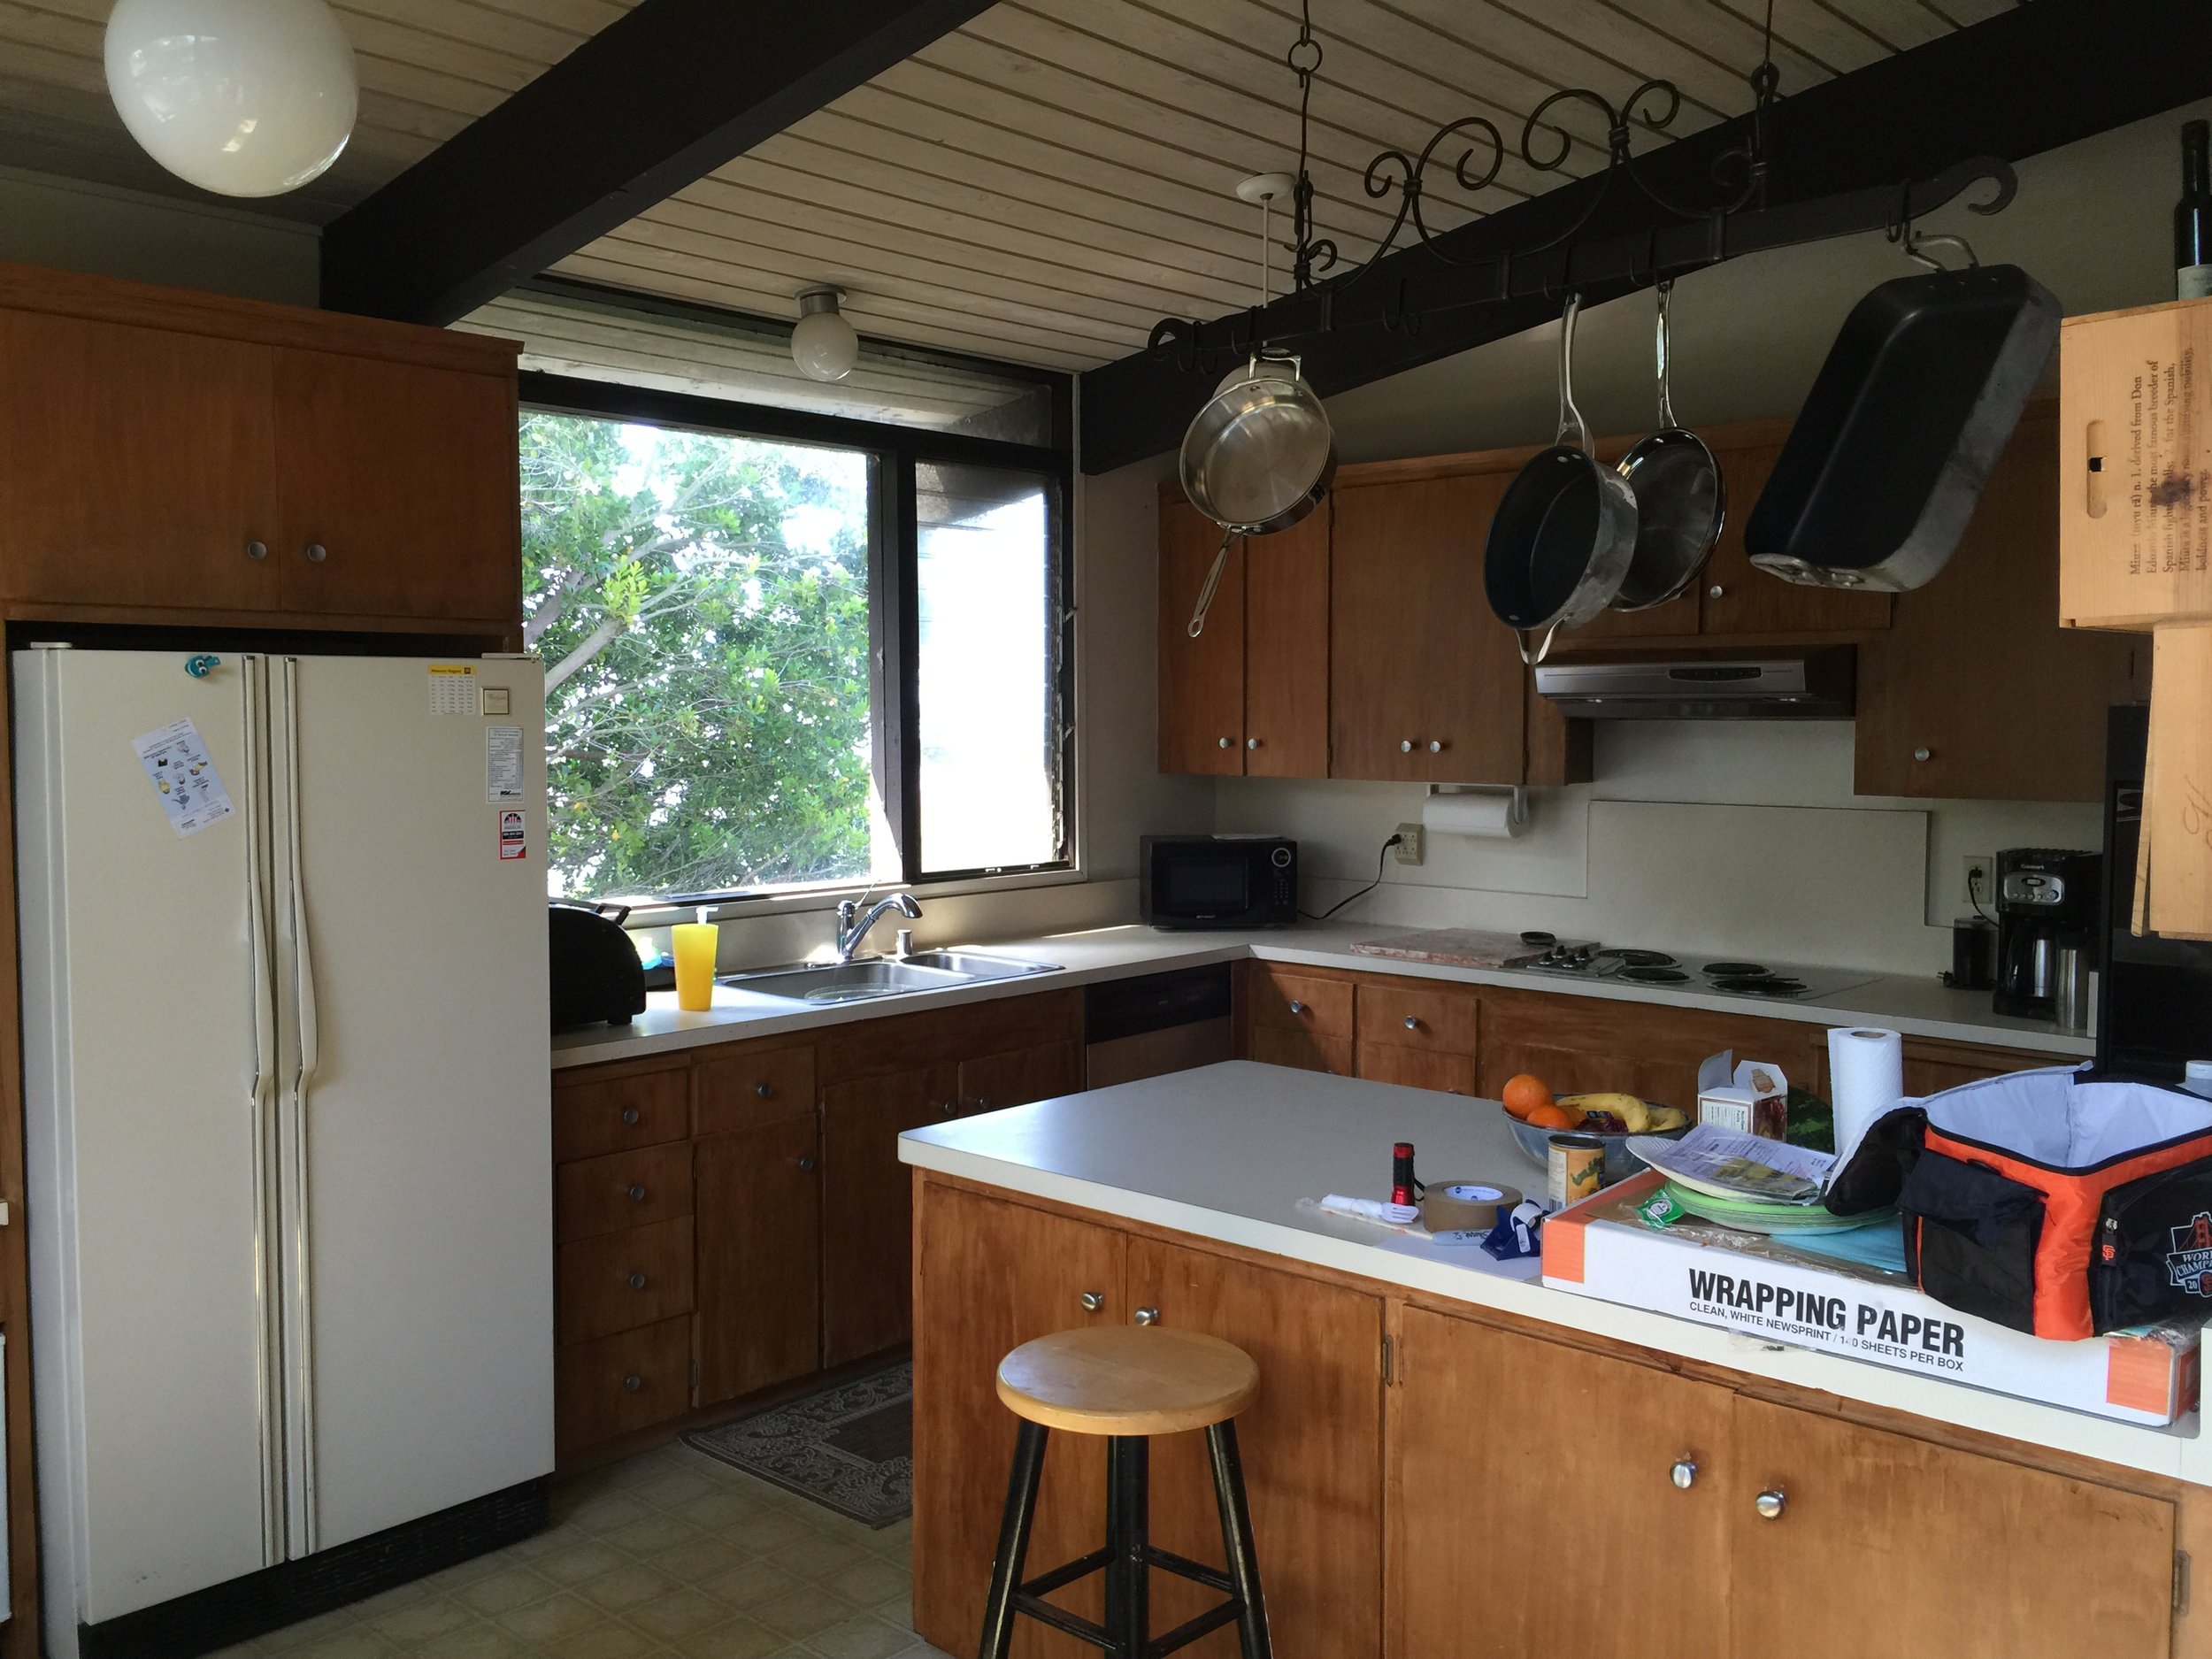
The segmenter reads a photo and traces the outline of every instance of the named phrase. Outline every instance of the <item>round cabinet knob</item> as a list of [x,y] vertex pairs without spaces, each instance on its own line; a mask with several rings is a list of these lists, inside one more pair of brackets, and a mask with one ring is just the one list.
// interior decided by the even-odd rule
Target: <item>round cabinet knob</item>
[[1672,1464],[1670,1473],[1671,1483],[1677,1488],[1686,1491],[1694,1486],[1698,1473],[1698,1465],[1693,1459],[1684,1458],[1677,1461]]
[[1248,738],[1245,747],[1249,750],[1256,750],[1262,747],[1261,740],[1256,737]]
[[647,1190],[643,1185],[632,1185],[626,1190],[626,1195],[634,1202],[643,1202],[647,1195]]
[[972,1110],[979,1112],[991,1110],[991,1104],[987,1097],[977,1096],[972,1103]]
[[1403,1026],[1408,1032],[1417,1031],[1420,1027],[1420,1022],[1417,1017],[1407,1015],[1403,1020]]
[[1133,1323],[1141,1326],[1148,1326],[1160,1323],[1160,1310],[1156,1308],[1141,1308],[1134,1312]]
[[1401,741],[1399,747],[1401,753],[1411,753],[1415,746],[1414,740],[1407,739]]
[[1718,599],[1724,597],[1725,590],[1722,585],[1715,584],[1707,588],[1708,596],[1714,599]]
[[310,563],[323,563],[328,557],[326,548],[319,542],[310,544],[305,549],[305,557]]
[[802,1155],[794,1160],[796,1167],[802,1171],[810,1172],[815,1169],[817,1161],[813,1155]]
[[957,1101],[949,1100],[940,1103],[941,1115],[948,1117],[956,1114],[957,1110]]
[[641,1376],[634,1373],[624,1376],[623,1386],[627,1392],[634,1393],[641,1392],[643,1386],[643,1381]]
[[1427,746],[1429,752],[1432,754],[1440,754],[1446,746],[1441,740],[1432,740]]
[[625,1125],[634,1125],[640,1121],[640,1113],[635,1107],[625,1107],[620,1113],[620,1119]]
[[1932,750],[1925,746],[1916,747],[1912,756],[1916,762],[1925,763],[1932,758]]
[[1225,736],[1218,739],[1218,747],[1223,749],[1227,749],[1233,747],[1233,739]]
[[1289,1003],[1289,1011],[1295,1017],[1302,1017],[1308,1011],[1306,1006],[1302,1002],[1294,999]]
[[265,542],[258,540],[251,540],[247,542],[244,549],[247,557],[250,559],[257,561],[265,560],[268,550]]
[[1103,1294],[1096,1291],[1087,1291],[1080,1294],[1079,1300],[1082,1310],[1088,1313],[1096,1313],[1102,1309],[1105,1300]]
[[775,1092],[772,1085],[765,1080],[757,1083],[753,1091],[757,1098],[765,1100],[772,1097]]
[[1755,1509],[1761,1518],[1771,1521],[1782,1518],[1786,1505],[1786,1495],[1781,1490],[1767,1490],[1758,1494],[1755,1500]]
[[641,1272],[632,1272],[626,1276],[626,1281],[630,1288],[636,1291],[642,1291],[648,1285],[648,1276]]

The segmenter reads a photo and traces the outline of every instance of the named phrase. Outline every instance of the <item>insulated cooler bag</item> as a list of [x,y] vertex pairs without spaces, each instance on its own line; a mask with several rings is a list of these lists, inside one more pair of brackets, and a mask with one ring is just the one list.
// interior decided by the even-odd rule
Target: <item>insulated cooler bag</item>
[[2072,1340],[2188,1312],[2212,1313],[2212,1100],[2150,1084],[2093,1081],[2072,1069],[2050,1069],[1989,1079],[1926,1098],[1924,1143],[1899,1194],[1908,1265],[1923,1291],[1949,1306],[2039,1337]]

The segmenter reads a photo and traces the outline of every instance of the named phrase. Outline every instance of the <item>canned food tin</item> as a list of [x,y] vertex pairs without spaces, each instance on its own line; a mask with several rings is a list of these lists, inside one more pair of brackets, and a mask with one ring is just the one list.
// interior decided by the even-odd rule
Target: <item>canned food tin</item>
[[1565,1133],[1548,1137],[1548,1195],[1555,1208],[1574,1204],[1598,1193],[1604,1183],[1605,1142],[1595,1135]]

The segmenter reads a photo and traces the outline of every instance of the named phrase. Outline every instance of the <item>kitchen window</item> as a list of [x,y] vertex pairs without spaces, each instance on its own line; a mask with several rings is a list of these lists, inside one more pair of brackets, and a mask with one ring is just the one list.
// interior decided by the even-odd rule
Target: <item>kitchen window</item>
[[917,884],[1057,870],[1071,864],[1071,664],[1065,541],[1066,456],[1050,449],[526,373],[520,437],[526,642],[547,664],[550,892],[561,897],[695,902],[879,883]]

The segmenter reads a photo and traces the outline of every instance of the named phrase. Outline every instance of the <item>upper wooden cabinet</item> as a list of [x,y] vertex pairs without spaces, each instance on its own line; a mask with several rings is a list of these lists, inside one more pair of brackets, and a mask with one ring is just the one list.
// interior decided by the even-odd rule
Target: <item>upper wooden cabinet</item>
[[1861,795],[1943,798],[2101,801],[2107,708],[2148,696],[2150,636],[2065,629],[2058,622],[2058,442],[2055,411],[2046,405],[2025,418],[1993,472],[1976,514],[1950,562],[1932,582],[1899,598],[1891,630],[1861,646],[1854,787]]
[[1511,474],[1487,471],[1336,488],[1331,570],[1331,776],[1363,780],[1517,783],[1526,779],[1525,673],[1513,634],[1489,611],[1480,567],[1487,527]]
[[1328,698],[1330,514],[1326,505],[1286,532],[1233,541],[1202,633],[1194,640],[1187,624],[1221,541],[1221,531],[1186,501],[1164,495],[1161,504],[1159,625],[1159,764],[1164,772],[1226,775],[1319,777],[1328,766]]
[[292,626],[508,634],[519,627],[520,584],[515,350],[508,342],[20,266],[0,265],[0,600],[19,614],[136,622],[249,620]]

